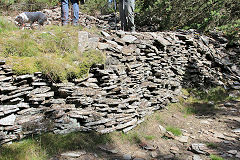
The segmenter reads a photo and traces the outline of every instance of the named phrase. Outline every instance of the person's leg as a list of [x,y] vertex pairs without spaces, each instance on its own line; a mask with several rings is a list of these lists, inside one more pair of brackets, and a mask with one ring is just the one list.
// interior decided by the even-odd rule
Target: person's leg
[[127,6],[126,4],[127,10],[126,8],[127,12],[126,14],[127,20],[127,30],[133,32],[135,32],[135,28],[134,17],[135,4],[135,0],[127,0]]
[[78,25],[79,19],[79,0],[71,0],[71,1],[73,8],[73,25]]
[[112,8],[113,2],[113,0],[108,0],[108,8]]
[[67,25],[68,23],[68,17],[69,11],[68,4],[68,0],[61,0],[61,15],[62,25]]
[[125,0],[119,0],[119,10],[120,14],[121,28],[123,30],[125,30],[126,26],[126,22],[125,7]]

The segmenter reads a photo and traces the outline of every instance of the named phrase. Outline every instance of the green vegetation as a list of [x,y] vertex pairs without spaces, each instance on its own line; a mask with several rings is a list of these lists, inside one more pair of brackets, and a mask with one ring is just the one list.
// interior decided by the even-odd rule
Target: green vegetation
[[138,14],[136,18],[137,26],[141,27],[151,25],[157,30],[164,30],[187,29],[191,28],[196,29],[203,31],[207,31],[216,29],[225,32],[225,35],[231,40],[233,40],[232,37],[239,40],[240,38],[237,32],[239,32],[239,21],[240,13],[239,15],[240,5],[240,0],[173,0],[138,0],[136,5]]
[[7,21],[2,17],[0,17],[0,34],[2,34],[7,31],[10,31],[17,30],[17,28],[14,24]]
[[[186,128],[180,123],[176,123],[176,121],[170,121],[165,118],[175,114],[178,116],[179,111],[183,110],[183,108],[190,107],[196,103],[194,102],[204,103],[200,97],[196,98],[193,94],[186,90],[184,94],[191,95],[189,99],[185,100],[182,100],[178,103],[171,104],[167,112],[157,111],[151,115],[146,117],[144,122],[139,125],[135,128],[127,133],[120,132],[116,132],[102,135],[94,132],[86,133],[79,132],[62,135],[56,135],[49,133],[34,137],[30,137],[23,140],[19,142],[15,142],[9,145],[5,144],[0,147],[0,160],[21,160],[30,159],[43,160],[48,159],[53,156],[64,152],[78,150],[84,150],[95,153],[99,153],[98,144],[109,144],[118,145],[131,148],[132,147],[139,147],[139,144],[143,143],[150,144],[155,141],[159,140],[163,142],[170,139],[160,132],[159,127],[159,123],[167,129],[165,130],[172,132],[176,136],[180,136],[182,133],[179,128]],[[218,149],[218,145],[215,143],[206,143],[207,147],[214,149]],[[220,156],[212,155],[209,157],[213,160],[223,160]],[[211,90],[223,90],[215,88]],[[210,94],[217,92],[206,92]],[[213,97],[209,95],[205,97]],[[199,114],[197,113],[191,113],[194,114]]]
[[172,126],[168,126],[167,125],[166,130],[171,132],[172,133],[176,136],[178,136],[182,135],[182,133],[180,129],[176,127]]
[[95,50],[89,50],[81,54],[78,50],[78,30],[82,28],[68,26],[68,27],[51,26],[47,26],[43,31],[35,30],[25,30],[21,31],[13,27],[7,27],[12,25],[8,23],[4,19],[0,19],[0,23],[2,30],[0,33],[1,38],[0,43],[0,56],[5,58],[8,64],[12,66],[15,73],[19,75],[29,73],[33,73],[37,71],[41,71],[54,81],[63,81],[70,80],[74,78],[80,78],[87,75],[89,69],[93,64],[98,63],[103,63],[105,58],[103,53],[99,51]]
[[[138,132],[130,131],[132,132],[126,133],[121,133],[121,139],[122,141],[126,141],[126,140],[133,144],[140,144],[141,142],[142,141],[140,136]],[[120,133],[114,133],[118,135]]]
[[207,145],[206,143],[207,147],[214,149],[217,149],[218,147],[218,145],[214,143],[207,143]]
[[147,140],[151,140],[155,139],[155,136],[151,135],[146,135],[143,137]]
[[106,14],[108,14],[114,12],[113,7],[112,8],[108,8],[108,1],[106,0],[87,0],[85,4],[80,6],[81,11],[90,15]]
[[15,143],[8,145],[4,145],[0,147],[0,159],[3,160],[24,160],[28,159],[35,160],[42,160],[47,159],[47,154],[35,140],[27,139],[25,140],[20,141],[22,142]]
[[19,142],[15,142],[12,144],[7,145],[7,144],[1,146],[0,149],[0,159],[3,160],[45,160],[50,158],[50,157],[63,152],[69,151],[80,150],[82,149],[88,151],[94,151],[97,153],[98,147],[97,145],[101,144],[105,144],[111,142],[111,139],[109,135],[105,134],[106,135],[101,135],[97,133],[92,132],[90,133],[81,133],[77,132],[75,133],[71,133],[64,135],[57,135],[49,133],[47,134],[43,134],[43,135],[31,138],[28,138]]
[[58,5],[59,3],[59,1],[57,0],[1,0],[0,3],[0,11],[38,11],[43,9],[46,8]]
[[221,87],[214,87],[216,88],[205,89],[207,90],[191,89],[184,89],[183,91],[184,95],[186,95],[190,97],[186,100],[185,100],[181,98],[180,99],[179,103],[173,104],[175,105],[170,105],[170,107],[176,107],[174,108],[179,109],[186,115],[184,116],[195,114],[200,115],[215,114],[215,112],[219,110],[218,104],[228,101],[239,99],[239,96],[235,97],[233,97],[229,96],[229,92],[223,88]]
[[210,155],[211,160],[225,160],[223,158],[216,155]]
[[203,90],[193,89],[191,91],[194,96],[195,97],[199,100],[206,102],[208,102],[212,101],[212,102],[216,103],[227,100],[232,100],[232,98],[234,98],[229,96],[227,91],[223,88],[221,87],[217,87],[215,88],[211,88],[207,90]]
[[[239,17],[240,17],[239,9],[240,10],[240,0],[174,0],[176,1],[168,0],[136,0],[136,21],[137,27],[141,28],[145,26],[152,26],[156,30],[165,30],[188,29],[193,28],[202,31],[206,33],[211,30],[216,30],[222,32],[230,41],[230,45],[240,40],[239,31],[240,21]],[[57,0],[2,0],[0,3],[0,11],[9,11],[10,15],[12,11],[34,11],[41,10],[44,8],[49,8],[55,6],[60,6],[60,2]],[[107,0],[89,0],[84,4],[79,6],[81,11],[91,15],[95,15],[113,13],[114,11],[113,7],[108,9],[108,4]]]

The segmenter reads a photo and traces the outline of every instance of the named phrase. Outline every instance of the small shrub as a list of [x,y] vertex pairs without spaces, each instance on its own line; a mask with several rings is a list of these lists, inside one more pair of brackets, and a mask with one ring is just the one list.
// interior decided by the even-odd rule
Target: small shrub
[[150,135],[146,135],[143,137],[147,140],[153,140],[155,137],[156,136]]
[[125,139],[131,142],[132,143],[137,144],[141,143],[140,135],[136,132],[128,132],[130,133],[125,133],[127,134],[123,133],[122,132],[121,136],[123,140]]
[[167,126],[166,129],[168,131],[172,132],[175,136],[179,136],[183,134],[182,133],[180,129],[176,127],[171,126]]
[[214,149],[218,148],[218,145],[214,143],[207,143],[207,147]]
[[113,8],[108,8],[108,1],[98,0],[92,0],[90,1],[86,1],[86,3],[85,4],[80,6],[82,11],[90,15],[95,15],[100,14],[98,13],[105,14],[112,13],[114,11]]
[[216,155],[210,155],[211,160],[225,160],[223,158]]
[[225,90],[221,87],[215,87],[217,88],[212,88],[208,90],[199,90],[195,89],[191,91],[196,98],[200,100],[202,100],[206,102],[212,101],[217,102],[221,101],[227,98],[228,98],[228,94],[227,94],[226,90]]
[[17,29],[17,28],[14,24],[10,22],[6,19],[2,17],[0,17],[0,34],[7,31],[12,31]]
[[8,63],[12,66],[13,66],[12,68],[15,74],[19,75],[28,74],[28,73],[33,74],[33,73],[38,71],[38,69],[36,65],[36,61],[34,57],[24,57],[20,58],[15,56],[10,59],[8,59],[7,63]]

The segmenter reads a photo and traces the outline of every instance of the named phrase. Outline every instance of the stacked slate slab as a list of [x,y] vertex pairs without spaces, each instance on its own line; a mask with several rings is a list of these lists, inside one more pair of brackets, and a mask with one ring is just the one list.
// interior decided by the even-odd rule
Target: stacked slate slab
[[102,133],[107,133],[119,130],[126,132],[143,122],[145,117],[155,111],[165,107],[168,103],[177,101],[183,87],[190,87],[207,88],[213,86],[221,86],[231,89],[240,89],[240,78],[239,65],[233,55],[237,55],[240,51],[238,47],[228,50],[226,48],[227,41],[224,41],[223,37],[211,38],[197,33],[193,31],[166,32],[132,33],[119,31],[110,33],[102,32],[102,37],[98,39],[98,43],[94,46],[106,53],[106,60],[105,64],[96,64],[91,67],[87,78],[80,80],[76,80],[66,83],[54,83],[48,80],[42,73],[38,72],[32,75],[31,74],[16,76],[10,67],[1,59],[0,63],[0,143],[4,143],[20,139],[31,134],[36,134],[49,131],[58,134],[63,134],[76,131],[96,131]]

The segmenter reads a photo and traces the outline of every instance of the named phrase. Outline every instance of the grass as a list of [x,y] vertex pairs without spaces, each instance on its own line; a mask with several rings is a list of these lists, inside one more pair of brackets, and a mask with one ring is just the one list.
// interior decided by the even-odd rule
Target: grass
[[211,160],[225,160],[223,158],[216,155],[210,155]]
[[214,143],[207,143],[207,145],[206,143],[207,147],[214,149],[217,149],[218,147],[218,145]]
[[47,159],[47,154],[40,146],[36,141],[29,139],[27,139],[20,142],[11,144],[9,145],[4,145],[0,147],[0,159],[3,160],[28,160],[26,159],[33,160],[42,160]]
[[151,140],[155,139],[155,136],[151,135],[144,135],[144,138],[147,140]]
[[3,34],[7,32],[8,31],[12,31],[17,30],[17,28],[14,24],[7,21],[2,17],[0,15],[0,34]]
[[172,133],[176,136],[178,136],[182,135],[182,133],[180,129],[176,127],[172,126],[168,126],[167,125],[166,130],[171,132]]
[[0,149],[0,160],[45,160],[57,154],[68,151],[81,150],[91,151],[97,153],[98,151],[97,145],[101,144],[105,144],[111,142],[111,138],[108,134],[102,135],[99,134],[94,132],[87,133],[75,132],[76,133],[72,133],[64,135],[57,135],[49,133],[48,134],[44,134],[40,136],[25,139],[19,142],[15,142],[12,144],[7,145],[7,144],[1,146]]
[[[88,50],[81,54],[78,48],[78,34],[77,34],[80,29],[85,30],[81,27],[66,26],[68,27],[55,26],[51,25],[47,26],[42,30],[20,30],[4,19],[0,17],[0,57],[2,57],[6,60],[7,64],[12,66],[14,72],[18,75],[29,73],[31,74],[37,71],[42,72],[55,81],[63,81],[70,80],[74,78],[81,78],[84,76],[86,76],[91,66],[96,63],[104,63],[105,56],[102,52],[95,50]],[[99,34],[99,31],[95,28],[93,29],[86,29],[93,34]]]
[[[126,141],[126,140],[133,144],[138,144],[142,142],[140,135],[138,132],[131,131],[128,133],[121,133],[121,139],[122,141]],[[120,133],[115,133],[115,136],[119,134]]]
[[171,104],[168,106],[174,110],[179,110],[184,114],[184,118],[185,118],[189,115],[214,115],[220,108],[217,106],[221,103],[228,101],[236,100],[239,99],[239,96],[235,97],[229,96],[229,92],[223,88],[221,87],[214,87],[216,88],[211,88],[207,90],[189,89],[184,89],[182,90],[183,94],[188,96],[188,99],[186,100],[180,97],[178,103],[174,104]]

